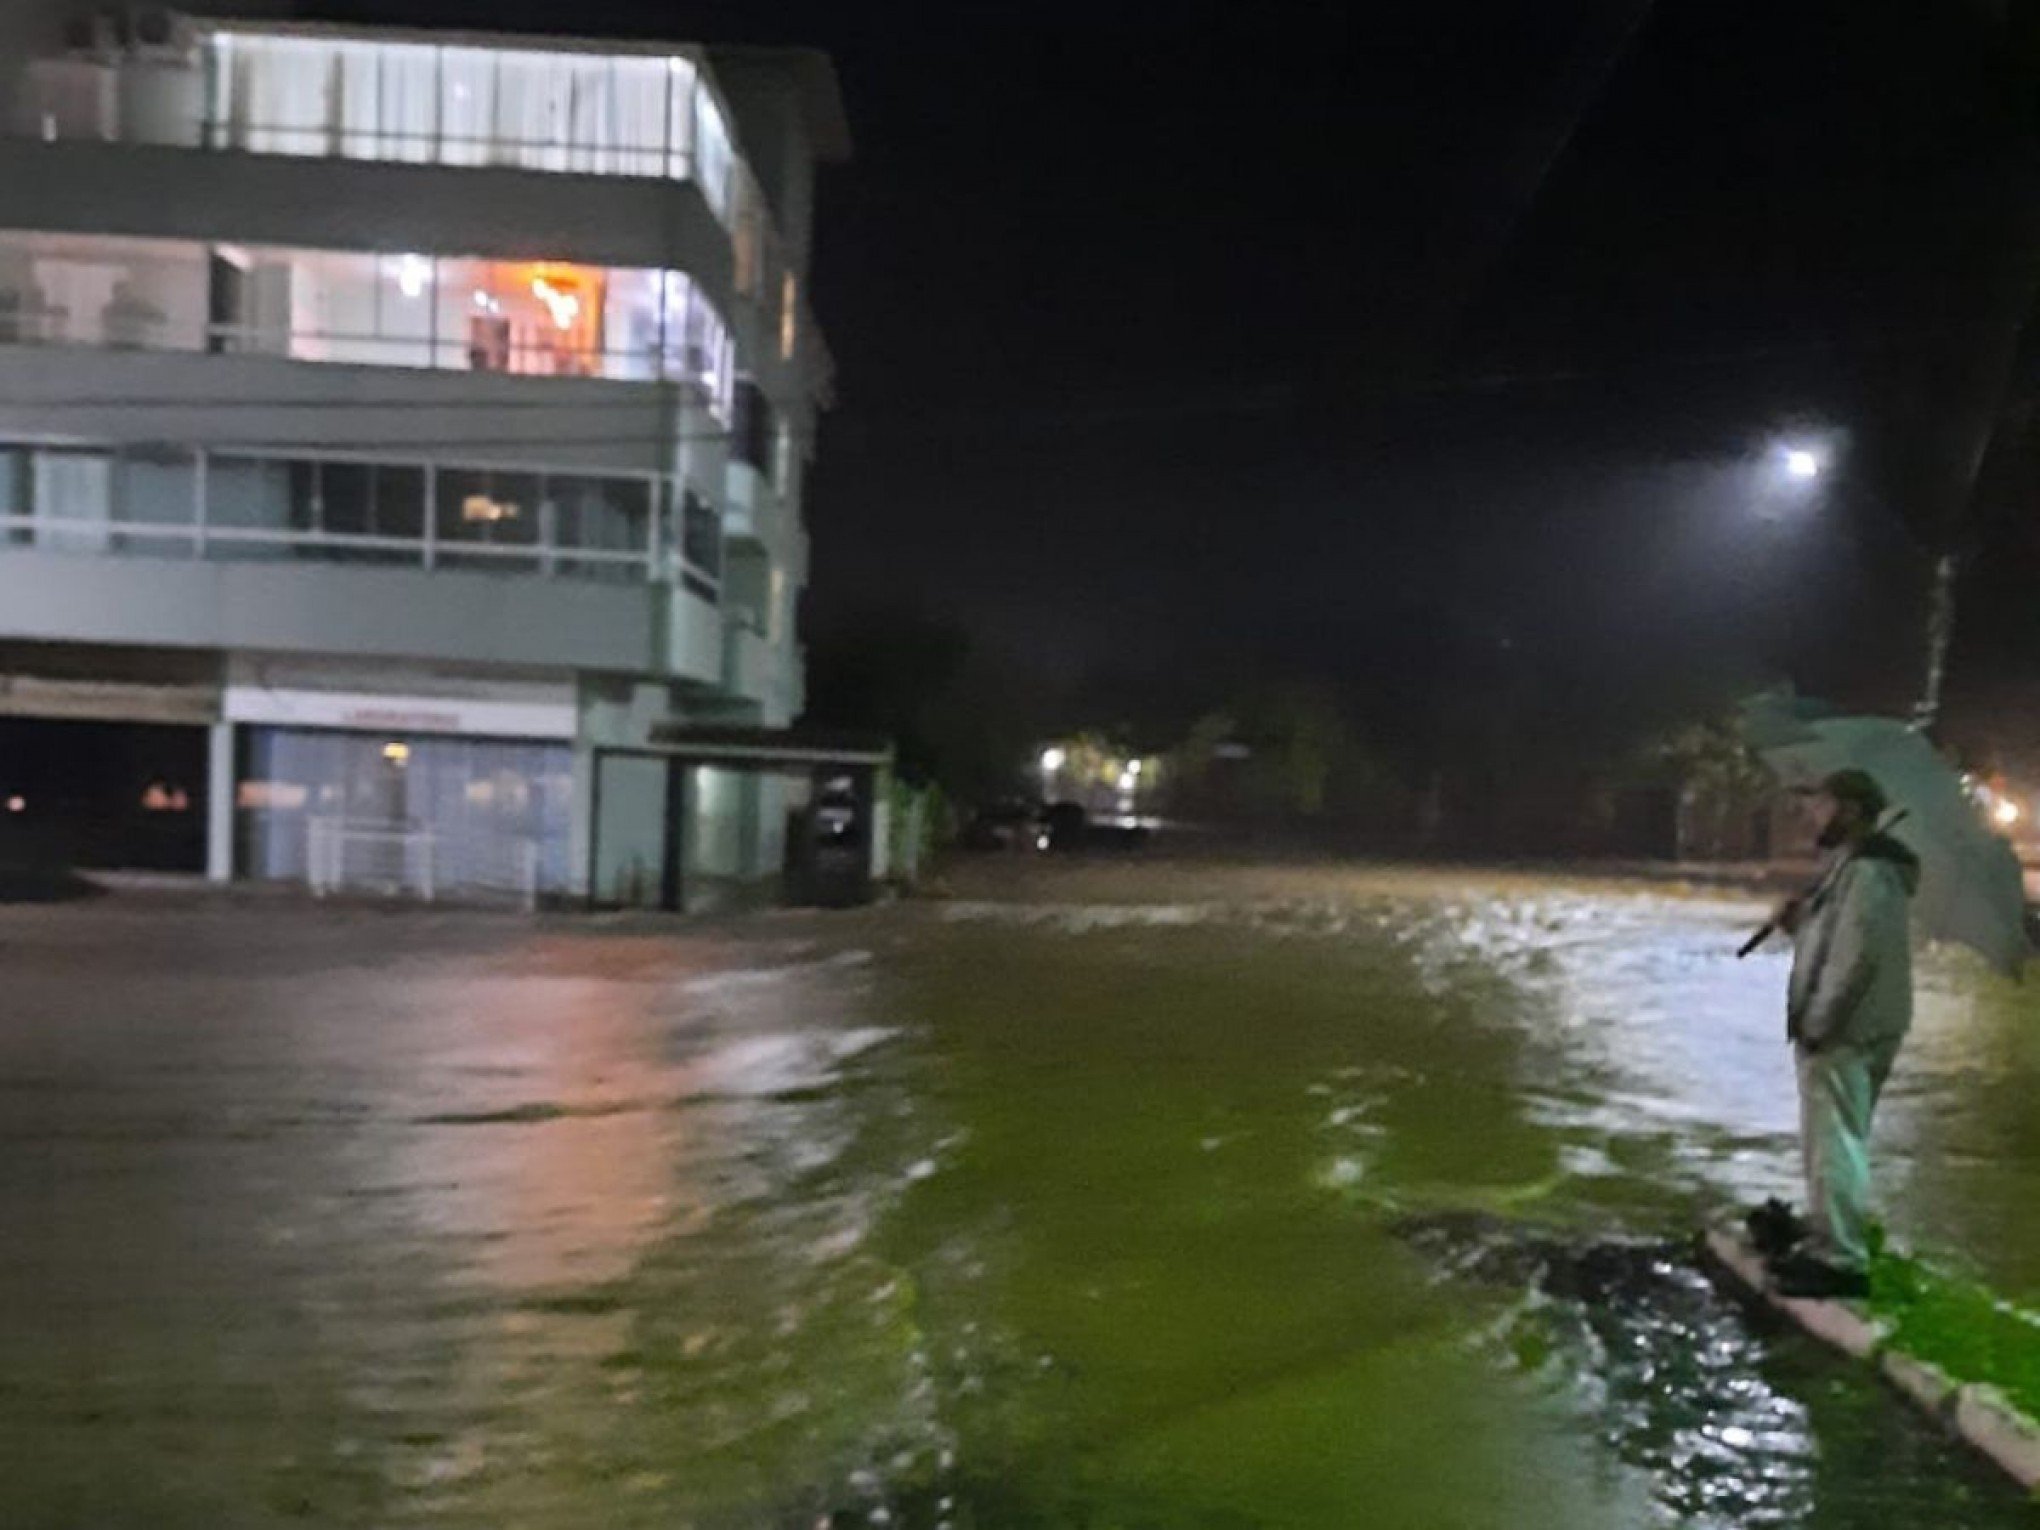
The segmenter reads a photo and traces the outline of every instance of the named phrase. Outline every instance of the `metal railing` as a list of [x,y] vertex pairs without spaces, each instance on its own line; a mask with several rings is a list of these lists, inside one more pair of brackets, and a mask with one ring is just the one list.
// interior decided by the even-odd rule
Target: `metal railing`
[[202,146],[211,150],[277,154],[305,158],[348,159],[378,163],[403,163],[464,168],[499,168],[644,179],[695,180],[696,152],[690,147],[612,142],[556,137],[524,138],[493,134],[448,133],[436,128],[386,129],[355,125],[306,126],[226,120],[208,114],[198,125]]
[[32,546],[54,551],[241,560],[266,556],[263,549],[313,560],[439,569],[495,566],[506,572],[627,582],[659,580],[659,556],[651,550],[584,547],[551,543],[516,544],[262,527],[85,519],[31,515],[0,515],[0,551],[9,546]]
[[543,887],[543,846],[536,836],[473,835],[455,836],[415,824],[312,815],[307,820],[307,887],[316,898],[354,891],[415,898],[430,903],[445,897],[464,900],[510,897],[525,911],[536,911]]

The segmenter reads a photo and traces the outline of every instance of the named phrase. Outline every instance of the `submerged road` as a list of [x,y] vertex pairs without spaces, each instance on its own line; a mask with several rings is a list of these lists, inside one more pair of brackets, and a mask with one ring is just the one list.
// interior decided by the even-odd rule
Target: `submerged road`
[[[1782,957],[1731,960],[1752,908],[1736,900],[1550,879],[1388,871],[996,866],[968,870],[950,898],[837,917],[775,916],[712,926],[320,909],[264,900],[125,897],[85,906],[0,909],[0,1522],[25,1526],[596,1525],[1991,1526],[2030,1523],[2018,1498],[1857,1373],[1788,1334],[1758,1331],[1693,1275],[1683,1243],[1706,1210],[1792,1187],[1794,1106],[1779,1022]],[[1923,967],[1921,1019],[1880,1126],[1881,1175],[1893,1230],[2040,1306],[2039,999],[1939,958]]]

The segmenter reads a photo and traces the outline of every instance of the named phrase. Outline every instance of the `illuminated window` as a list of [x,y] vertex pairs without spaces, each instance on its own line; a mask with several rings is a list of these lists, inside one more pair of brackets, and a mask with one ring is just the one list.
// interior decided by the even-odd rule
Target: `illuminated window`
[[369,39],[222,31],[212,35],[207,135],[211,145],[263,153],[516,168],[601,175],[686,178],[700,170],[704,193],[720,217],[726,214],[732,152],[723,116],[689,60],[676,56],[550,51]]
[[438,330],[441,366],[545,376],[598,376],[604,373],[604,326],[607,313],[607,275],[602,269],[555,262],[513,262],[478,260],[439,261]]
[[728,329],[708,298],[683,272],[665,272],[665,376],[671,380],[691,384],[701,391],[716,417],[728,422],[734,404],[734,344]]

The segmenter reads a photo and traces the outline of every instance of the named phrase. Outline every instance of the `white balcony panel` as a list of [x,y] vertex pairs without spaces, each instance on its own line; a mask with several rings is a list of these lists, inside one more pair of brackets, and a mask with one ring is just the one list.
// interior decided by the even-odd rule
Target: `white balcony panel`
[[159,442],[304,455],[330,454],[622,473],[654,473],[669,465],[676,425],[674,404],[667,390],[627,383],[295,362],[286,358],[108,350],[89,347],[0,345],[0,439],[106,443]]
[[724,674],[724,621],[718,606],[681,587],[661,587],[660,597],[667,601],[666,637],[663,656],[665,671],[676,677],[719,688]]
[[550,173],[486,166],[467,167],[320,159],[147,145],[0,139],[0,184],[8,189],[3,221],[9,228],[309,247],[584,262],[604,266],[682,270],[701,283],[723,312],[733,305],[733,256],[728,235],[694,184]]
[[365,658],[405,658],[536,669],[678,674],[710,680],[721,673],[722,644],[717,610],[693,595],[659,586],[608,587],[535,577],[266,563],[110,557],[0,545],[0,637],[17,640],[158,646]]
[[763,635],[747,627],[733,625],[727,633],[725,657],[724,686],[733,694],[762,705],[772,700],[779,667],[776,649]]
[[726,506],[724,528],[729,540],[754,542],[771,550],[780,546],[782,520],[778,495],[764,475],[745,462],[732,461],[727,468]]

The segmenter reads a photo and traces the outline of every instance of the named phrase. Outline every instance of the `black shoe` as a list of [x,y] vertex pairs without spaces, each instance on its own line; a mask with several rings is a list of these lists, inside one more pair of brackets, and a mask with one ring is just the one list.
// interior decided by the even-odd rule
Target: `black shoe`
[[1790,1253],[1806,1240],[1809,1231],[1804,1221],[1784,1202],[1774,1197],[1747,1214],[1745,1223],[1755,1248],[1768,1260],[1776,1260]]
[[1870,1281],[1864,1270],[1832,1264],[1809,1254],[1799,1253],[1789,1255],[1771,1264],[1775,1292],[1786,1297],[1812,1299],[1860,1299],[1870,1295]]

